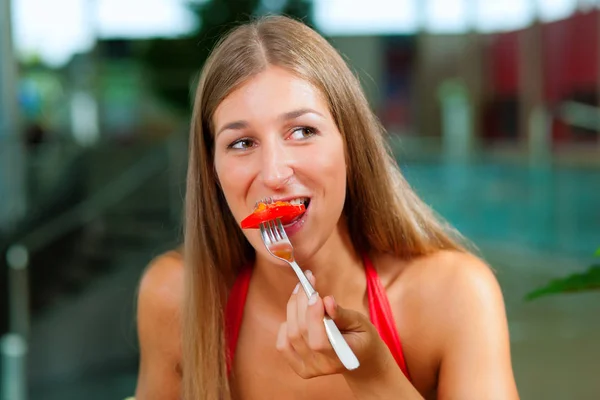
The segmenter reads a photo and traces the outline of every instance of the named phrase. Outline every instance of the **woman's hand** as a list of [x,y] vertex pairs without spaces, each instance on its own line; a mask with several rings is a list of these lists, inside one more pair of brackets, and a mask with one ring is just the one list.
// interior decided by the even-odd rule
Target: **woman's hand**
[[[368,369],[371,373],[376,373],[388,367],[392,358],[387,347],[370,321],[366,316],[356,311],[340,307],[330,295],[322,299],[316,292],[309,300],[298,284],[294,290],[287,304],[287,321],[282,324],[279,330],[277,341],[277,349],[281,352],[295,372],[301,377],[307,379],[318,376],[348,372],[338,358],[329,341],[324,327],[323,320],[325,312],[333,319],[362,365],[357,370],[364,371]],[[308,270],[306,276],[314,287],[316,281],[314,275]]]
[[[357,399],[423,399],[419,393],[404,375],[368,317],[356,311],[340,307],[331,296],[321,299],[317,292],[309,300],[298,284],[287,303],[287,321],[282,324],[279,330],[276,346],[296,373],[306,380],[314,377],[341,373]],[[361,364],[356,370],[348,371],[340,361],[328,340],[323,321],[326,312],[334,321]],[[315,277],[308,270],[306,276],[315,287]]]

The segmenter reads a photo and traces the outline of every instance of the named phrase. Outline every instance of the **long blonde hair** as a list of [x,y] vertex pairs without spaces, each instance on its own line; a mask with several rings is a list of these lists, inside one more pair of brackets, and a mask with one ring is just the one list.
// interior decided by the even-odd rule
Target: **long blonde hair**
[[189,145],[189,163],[187,181],[184,254],[186,267],[183,327],[183,395],[186,400],[219,400],[231,398],[227,374],[227,359],[224,329],[224,307],[228,290],[240,267],[253,260],[254,251],[243,235],[226,204],[214,170],[214,144],[212,118],[216,108],[229,93],[270,65],[282,67],[313,84],[326,98],[335,121],[344,139],[348,172],[346,200],[344,210],[353,243],[359,251],[384,252],[407,258],[428,254],[441,249],[462,250],[455,232],[440,221],[417,196],[403,177],[386,143],[383,129],[370,109],[359,82],[338,53],[325,39],[302,23],[286,17],[272,16],[259,19],[235,28],[219,42],[204,66],[196,91]]

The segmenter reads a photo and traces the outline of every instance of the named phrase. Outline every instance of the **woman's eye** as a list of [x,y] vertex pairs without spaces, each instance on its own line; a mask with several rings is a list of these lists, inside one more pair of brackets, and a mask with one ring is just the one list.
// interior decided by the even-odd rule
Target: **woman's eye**
[[296,140],[298,140],[305,139],[314,135],[316,131],[312,128],[306,127],[300,127],[293,130],[291,135],[289,136],[292,138]]
[[254,143],[251,139],[239,139],[229,145],[228,148],[233,149],[244,150],[252,147]]

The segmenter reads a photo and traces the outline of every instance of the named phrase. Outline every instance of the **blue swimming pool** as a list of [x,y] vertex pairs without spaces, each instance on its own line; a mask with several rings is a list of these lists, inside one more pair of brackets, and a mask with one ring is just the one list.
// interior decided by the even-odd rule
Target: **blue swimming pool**
[[476,244],[480,242],[493,243],[522,247],[533,251],[578,258],[589,258],[600,244],[600,169],[546,168],[487,162],[463,163],[410,163],[402,166],[406,178],[426,202]]

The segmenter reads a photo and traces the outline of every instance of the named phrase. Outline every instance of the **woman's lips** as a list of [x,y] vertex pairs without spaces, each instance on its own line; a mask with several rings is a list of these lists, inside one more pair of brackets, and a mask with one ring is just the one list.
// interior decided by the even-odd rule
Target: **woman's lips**
[[307,207],[306,211],[297,218],[292,222],[284,226],[284,229],[287,235],[290,236],[294,235],[296,233],[305,225],[310,207]]

